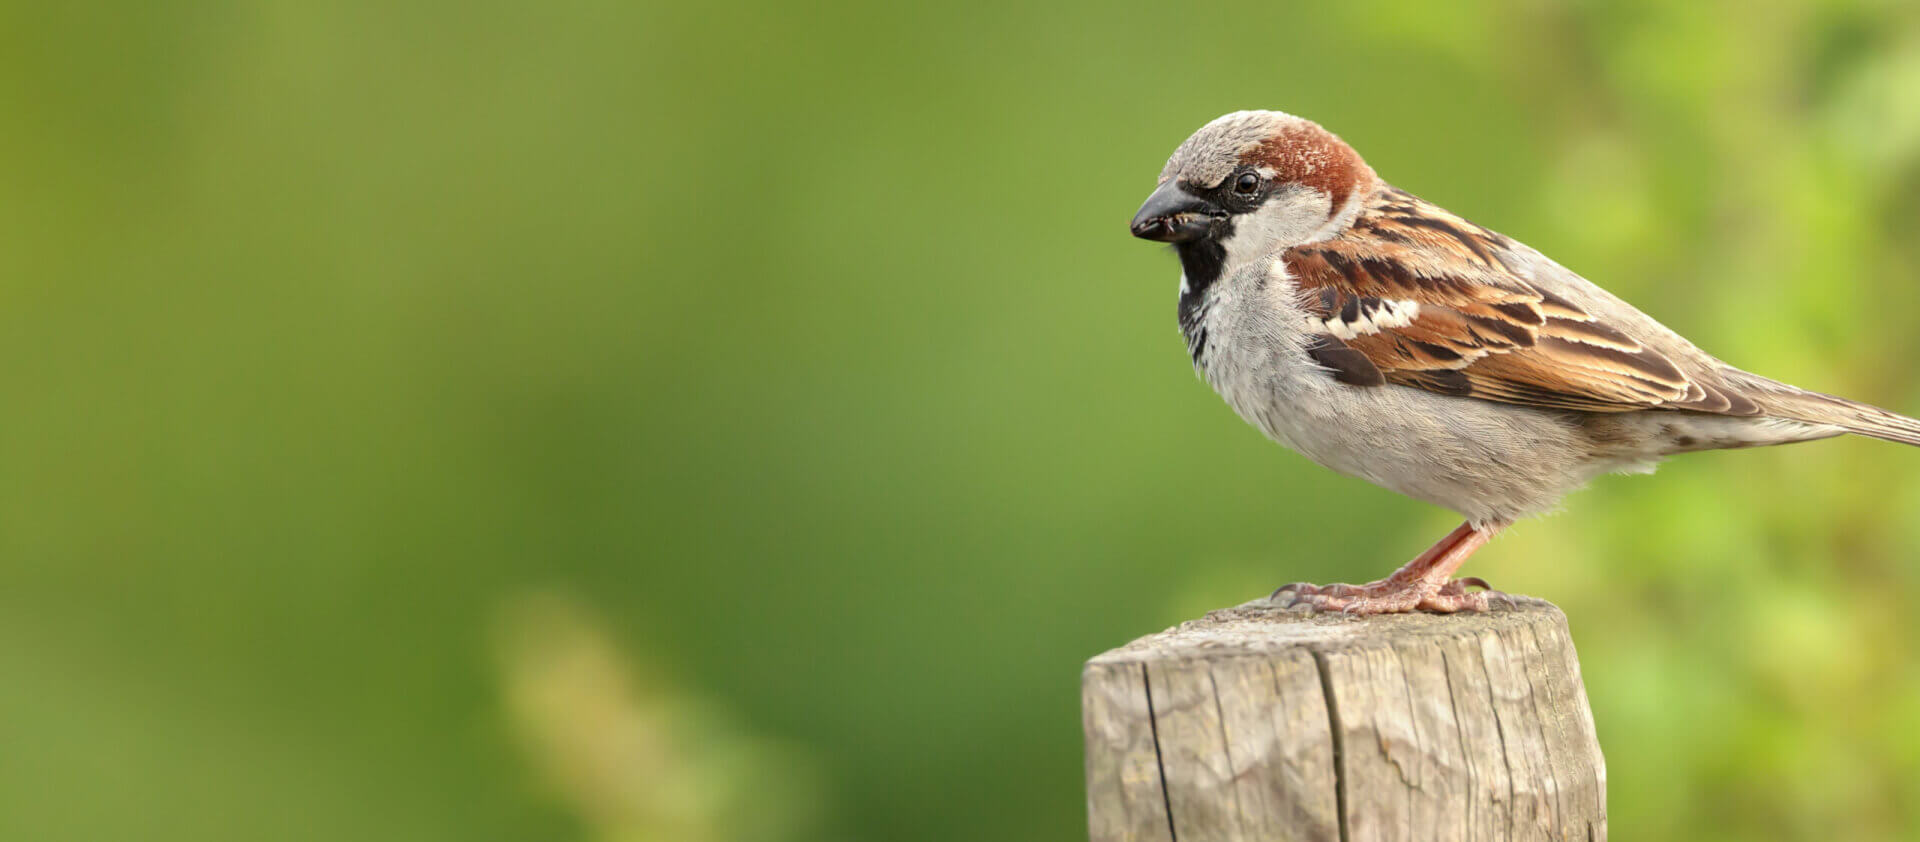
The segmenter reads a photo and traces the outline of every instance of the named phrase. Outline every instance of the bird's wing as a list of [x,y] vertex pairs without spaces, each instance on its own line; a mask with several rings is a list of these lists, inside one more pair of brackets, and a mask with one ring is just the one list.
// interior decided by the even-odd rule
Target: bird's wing
[[1591,295],[1563,295],[1538,282],[1524,246],[1401,191],[1385,188],[1342,236],[1288,250],[1282,257],[1321,333],[1310,351],[1342,381],[1361,385],[1398,384],[1445,394],[1542,408],[1607,412],[1670,408],[1738,415],[1759,414],[1759,407],[1722,381],[1717,363],[1649,319],[1593,287]]

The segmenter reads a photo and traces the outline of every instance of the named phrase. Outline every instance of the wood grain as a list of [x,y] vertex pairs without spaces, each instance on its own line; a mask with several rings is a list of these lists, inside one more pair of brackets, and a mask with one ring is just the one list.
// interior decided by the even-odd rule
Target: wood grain
[[1082,674],[1090,837],[1095,841],[1301,840],[1307,842],[1414,840],[1602,840],[1606,838],[1604,764],[1564,614],[1549,604],[1531,601],[1479,615],[1400,615],[1365,618],[1285,612],[1262,600],[1207,615],[1091,659]]

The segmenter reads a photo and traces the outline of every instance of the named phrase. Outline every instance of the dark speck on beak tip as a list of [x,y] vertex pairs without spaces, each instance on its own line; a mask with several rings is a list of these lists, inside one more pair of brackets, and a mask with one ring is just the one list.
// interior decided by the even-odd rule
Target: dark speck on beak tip
[[1206,237],[1215,218],[1221,214],[1221,209],[1204,199],[1187,192],[1171,181],[1160,186],[1143,204],[1129,226],[1132,235],[1142,239],[1172,243],[1190,242]]
[[1210,215],[1194,213],[1178,213],[1169,215],[1155,215],[1135,218],[1130,225],[1130,231],[1136,238],[1169,243],[1191,242],[1206,237],[1212,219]]
[[1130,229],[1133,236],[1146,239],[1155,239],[1156,229],[1163,229],[1169,227],[1166,219],[1156,218],[1142,220],[1137,219],[1131,222]]

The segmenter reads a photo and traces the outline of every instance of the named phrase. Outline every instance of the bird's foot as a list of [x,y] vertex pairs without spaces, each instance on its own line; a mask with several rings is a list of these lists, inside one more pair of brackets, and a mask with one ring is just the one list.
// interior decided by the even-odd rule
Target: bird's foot
[[[1462,577],[1440,585],[1421,579],[1401,580],[1396,577],[1361,585],[1335,584],[1322,586],[1305,583],[1296,583],[1282,586],[1269,597],[1287,608],[1306,607],[1314,611],[1336,611],[1349,614],[1364,615],[1426,611],[1440,613],[1485,612],[1496,602],[1508,602],[1507,595],[1491,589],[1485,581],[1476,577]],[[1478,587],[1480,591],[1469,591],[1468,587]]]

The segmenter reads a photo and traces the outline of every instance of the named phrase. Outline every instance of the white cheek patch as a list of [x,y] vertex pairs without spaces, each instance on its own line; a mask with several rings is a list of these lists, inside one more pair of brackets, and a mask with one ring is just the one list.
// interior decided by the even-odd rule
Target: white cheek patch
[[1270,198],[1259,209],[1235,217],[1233,234],[1221,243],[1227,253],[1228,272],[1257,260],[1311,240],[1319,229],[1326,225],[1331,209],[1329,200],[1324,193],[1308,190],[1288,189]]
[[1348,300],[1348,305],[1322,322],[1327,332],[1344,341],[1411,325],[1420,315],[1420,302],[1411,300],[1365,298]]

